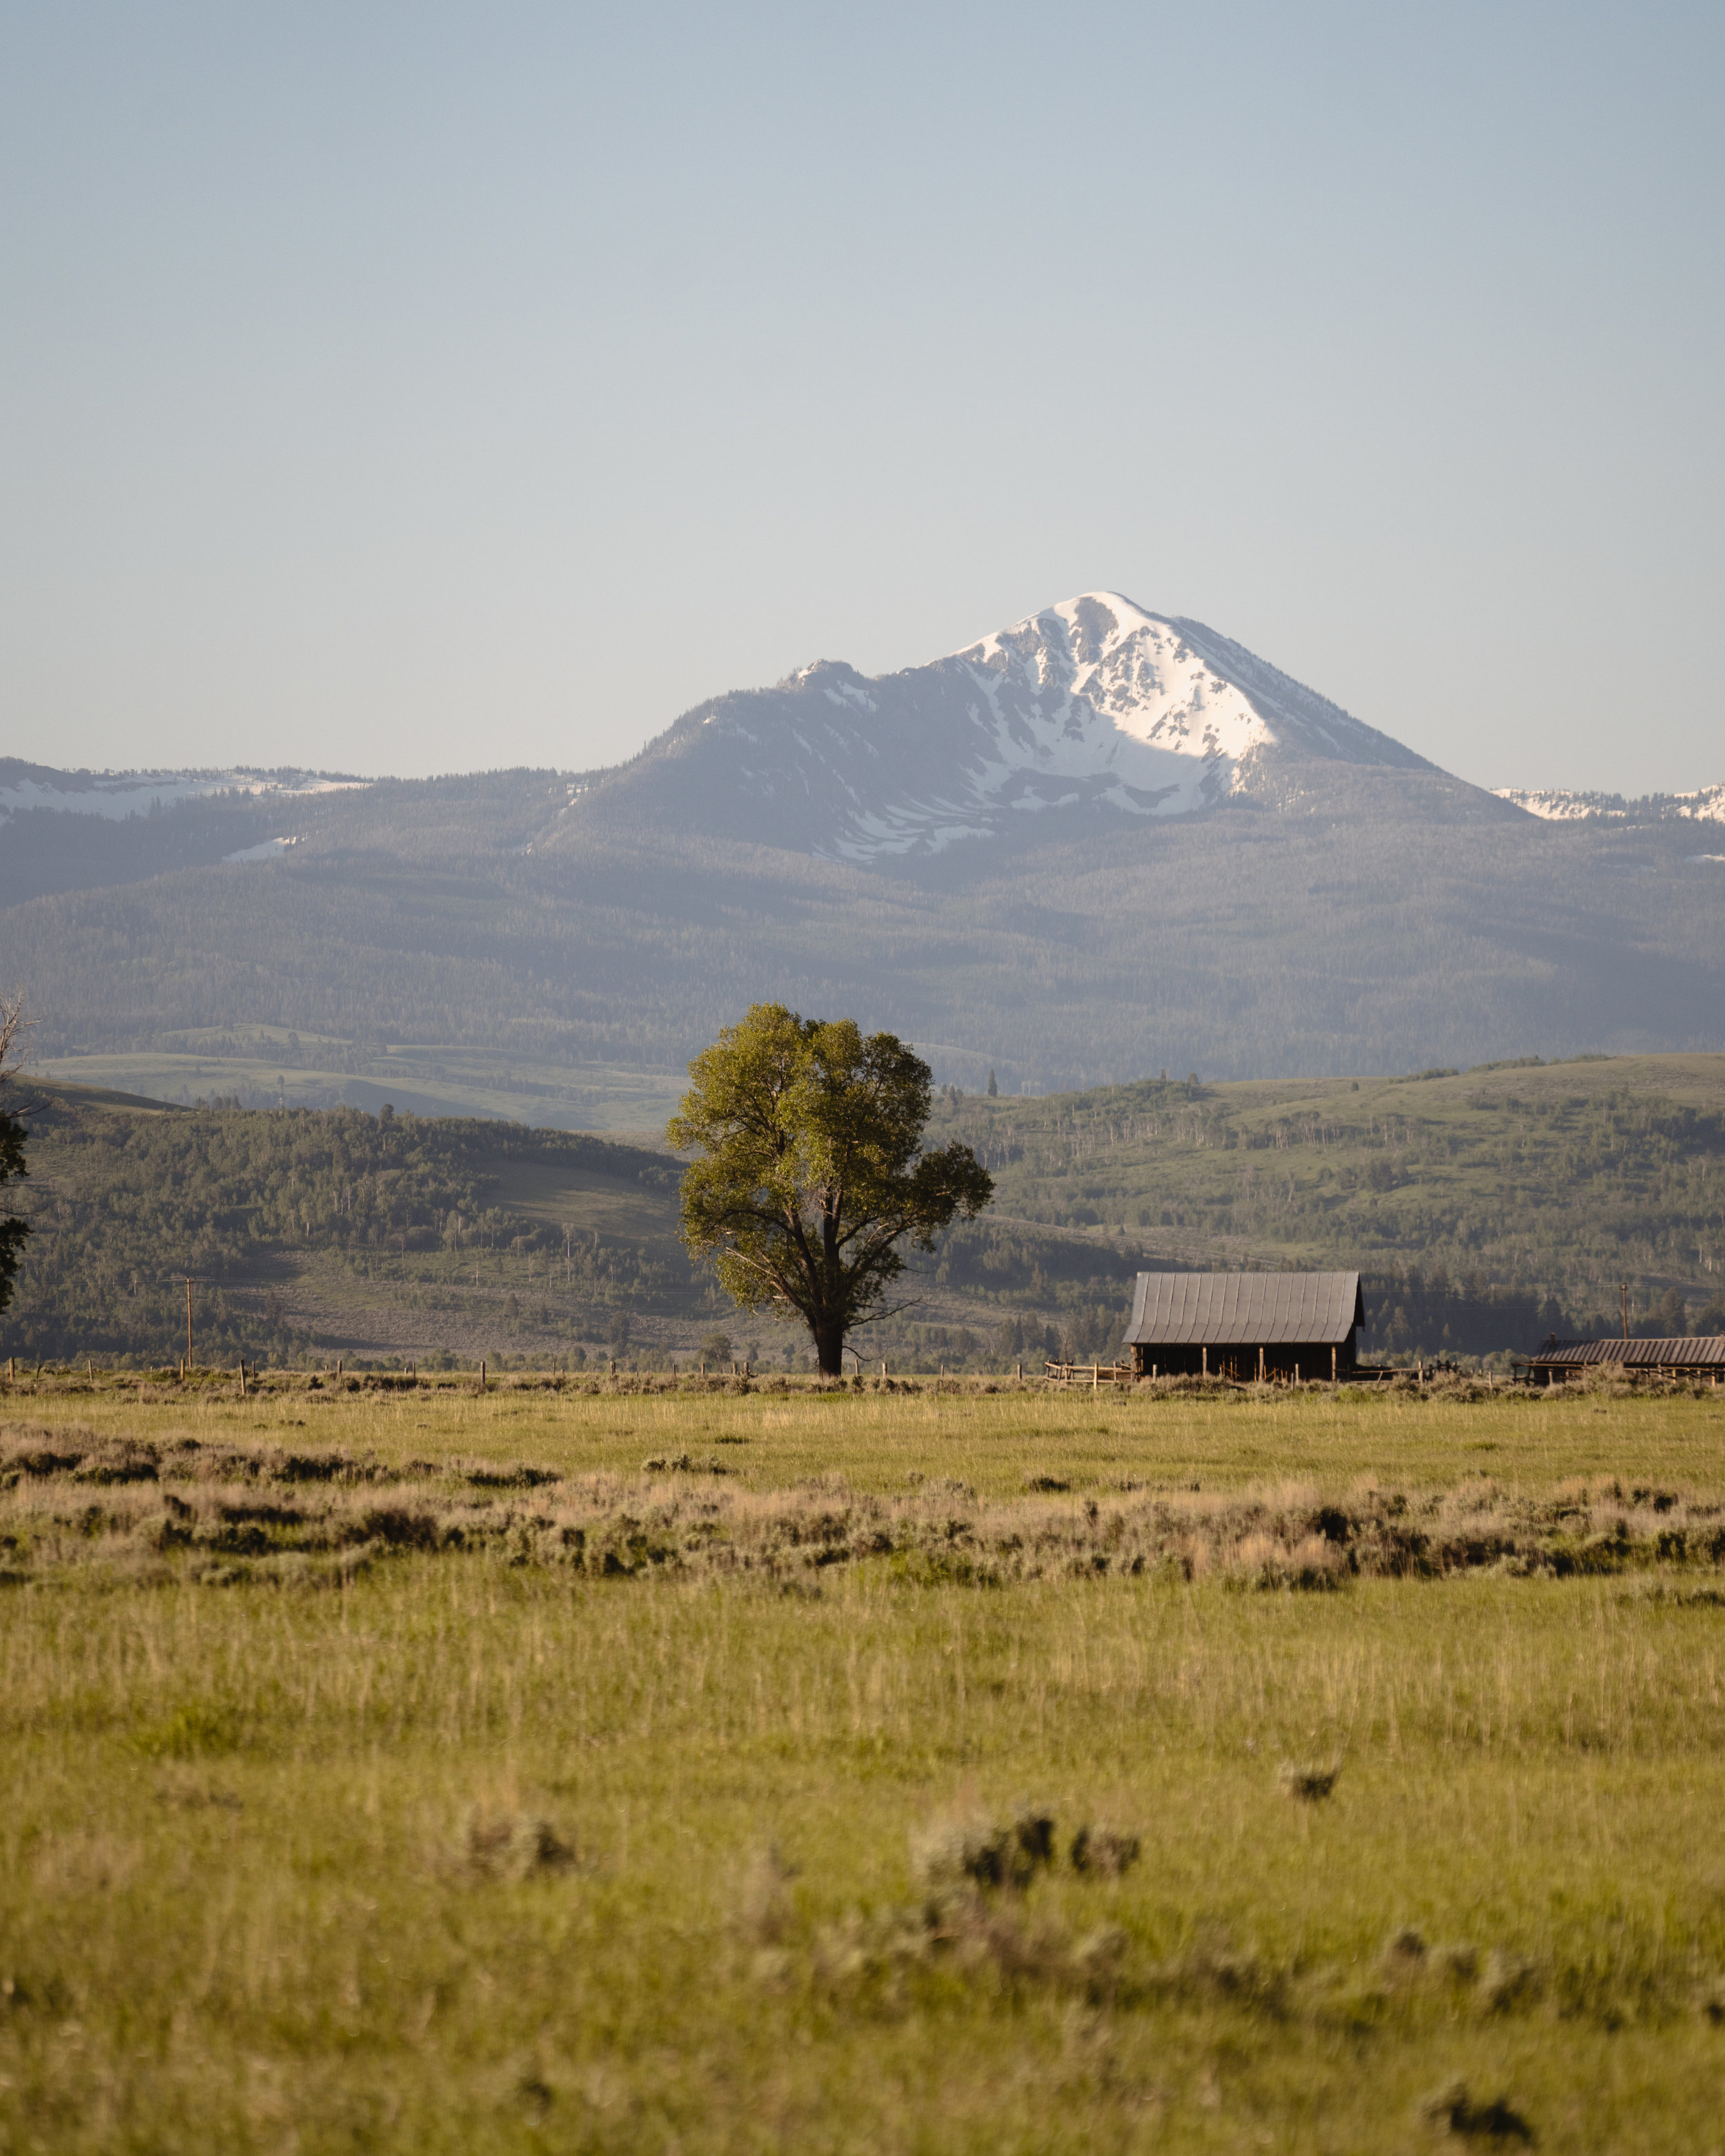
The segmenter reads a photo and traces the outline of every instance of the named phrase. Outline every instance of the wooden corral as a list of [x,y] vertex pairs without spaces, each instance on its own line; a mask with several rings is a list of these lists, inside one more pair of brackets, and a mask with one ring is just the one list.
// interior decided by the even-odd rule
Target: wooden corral
[[1645,1376],[1706,1376],[1717,1384],[1725,1372],[1725,1335],[1656,1338],[1607,1338],[1589,1342],[1560,1342],[1554,1338],[1532,1356],[1516,1358],[1516,1368],[1528,1382],[1551,1384],[1579,1377],[1590,1368],[1609,1368]]

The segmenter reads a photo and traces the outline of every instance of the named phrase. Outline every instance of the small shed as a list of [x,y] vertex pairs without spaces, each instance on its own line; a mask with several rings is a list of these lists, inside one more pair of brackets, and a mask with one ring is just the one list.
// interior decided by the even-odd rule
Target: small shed
[[1646,1373],[1707,1375],[1716,1383],[1725,1373],[1725,1335],[1659,1338],[1608,1338],[1587,1342],[1561,1342],[1554,1339],[1530,1357],[1515,1358],[1532,1382],[1562,1382],[1590,1368],[1606,1366]]
[[1359,1273],[1353,1271],[1266,1273],[1140,1273],[1137,1277],[1132,1316],[1125,1338],[1135,1376],[1206,1373],[1245,1380],[1276,1376],[1311,1380],[1337,1377],[1356,1368],[1356,1337],[1365,1320]]

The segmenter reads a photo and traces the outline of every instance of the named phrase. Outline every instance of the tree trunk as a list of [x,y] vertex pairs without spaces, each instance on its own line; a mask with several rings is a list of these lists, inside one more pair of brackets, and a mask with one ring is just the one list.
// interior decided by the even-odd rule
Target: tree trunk
[[812,1327],[819,1373],[824,1377],[842,1377],[843,1331],[841,1327],[829,1323]]

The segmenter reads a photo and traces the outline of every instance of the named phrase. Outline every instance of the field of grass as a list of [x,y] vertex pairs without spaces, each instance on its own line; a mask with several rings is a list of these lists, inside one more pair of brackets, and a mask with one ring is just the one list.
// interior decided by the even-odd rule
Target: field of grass
[[242,1403],[233,1380],[0,1383],[0,2150],[1404,2150],[1442,2133],[1564,2150],[1709,2149],[1725,2144],[1725,1847],[1719,1835],[1725,1720],[1725,1393],[1512,1394],[1471,1385],[1390,1392],[753,1387],[351,1384],[273,1377]]

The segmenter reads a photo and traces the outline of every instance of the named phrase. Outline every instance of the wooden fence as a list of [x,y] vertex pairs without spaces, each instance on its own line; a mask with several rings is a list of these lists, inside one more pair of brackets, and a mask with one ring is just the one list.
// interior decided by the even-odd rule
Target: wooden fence
[[1094,1390],[1104,1381],[1112,1383],[1131,1382],[1133,1375],[1130,1363],[1081,1365],[1050,1361],[1045,1363],[1045,1378],[1063,1383],[1081,1383],[1087,1380]]

